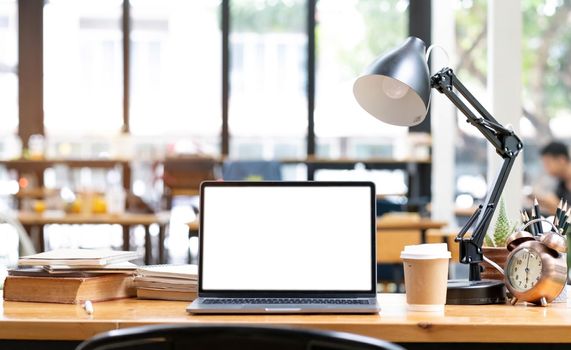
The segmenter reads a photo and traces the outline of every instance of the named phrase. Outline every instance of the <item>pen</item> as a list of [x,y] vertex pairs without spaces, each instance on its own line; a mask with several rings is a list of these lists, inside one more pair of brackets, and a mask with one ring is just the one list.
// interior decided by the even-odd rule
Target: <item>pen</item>
[[88,315],[92,315],[94,311],[93,305],[91,301],[88,300],[84,302],[84,308],[85,310]]

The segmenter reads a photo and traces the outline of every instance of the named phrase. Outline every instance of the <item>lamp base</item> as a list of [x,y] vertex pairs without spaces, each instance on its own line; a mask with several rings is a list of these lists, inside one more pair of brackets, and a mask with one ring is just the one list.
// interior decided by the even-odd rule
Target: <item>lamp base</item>
[[460,280],[448,280],[447,299],[446,304],[451,305],[472,305],[495,304],[502,304],[506,303],[506,295],[504,283],[496,280],[482,280],[478,281]]

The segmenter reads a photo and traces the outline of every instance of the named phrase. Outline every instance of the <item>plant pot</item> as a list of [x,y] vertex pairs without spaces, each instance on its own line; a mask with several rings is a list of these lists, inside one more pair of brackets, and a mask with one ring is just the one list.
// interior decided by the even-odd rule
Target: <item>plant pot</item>
[[[505,270],[506,261],[509,254],[508,250],[504,247],[482,247],[484,256],[493,261]],[[486,262],[480,263],[484,270],[481,274],[481,279],[488,279],[495,280],[504,281],[504,276],[492,266]]]

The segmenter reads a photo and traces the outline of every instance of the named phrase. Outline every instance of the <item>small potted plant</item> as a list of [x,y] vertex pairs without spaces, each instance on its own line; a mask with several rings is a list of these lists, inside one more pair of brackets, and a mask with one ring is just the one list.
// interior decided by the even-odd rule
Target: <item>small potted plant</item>
[[[505,269],[506,260],[509,252],[506,248],[506,241],[508,237],[515,228],[517,224],[512,224],[509,219],[506,211],[504,198],[501,198],[500,200],[497,220],[493,231],[489,231],[485,238],[483,250],[484,256],[493,261],[501,267]],[[490,279],[503,281],[504,277],[499,271],[486,262],[481,263],[484,269],[481,275],[481,279]]]

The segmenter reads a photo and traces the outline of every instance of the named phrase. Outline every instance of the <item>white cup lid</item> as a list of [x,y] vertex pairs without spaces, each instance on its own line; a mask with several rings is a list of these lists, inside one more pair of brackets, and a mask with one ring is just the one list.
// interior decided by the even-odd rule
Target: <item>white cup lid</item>
[[401,259],[451,259],[451,254],[448,250],[446,243],[435,243],[433,244],[427,244],[413,245],[405,246],[403,250],[400,255]]

